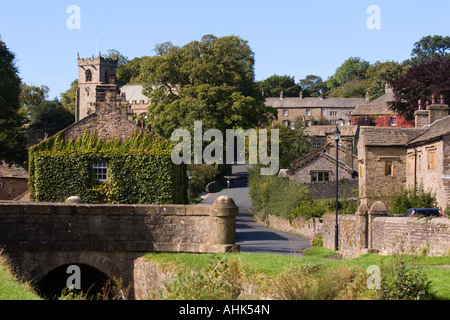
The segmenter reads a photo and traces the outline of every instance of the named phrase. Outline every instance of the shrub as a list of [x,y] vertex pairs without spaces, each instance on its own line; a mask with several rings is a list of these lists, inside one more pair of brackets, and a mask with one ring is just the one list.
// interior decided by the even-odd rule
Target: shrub
[[436,206],[436,196],[433,192],[425,192],[422,186],[416,190],[412,189],[404,189],[401,191],[392,195],[390,203],[390,212],[393,214],[405,214],[408,208],[428,208]]
[[380,292],[380,300],[429,300],[433,299],[434,293],[431,289],[431,283],[423,272],[420,267],[407,267],[405,256],[401,255],[396,257],[396,263],[382,269],[382,274]]
[[363,298],[368,295],[365,280],[365,276],[361,270],[354,268],[342,266],[332,270],[321,264],[314,264],[310,265],[304,265],[293,270],[290,270],[282,274],[273,284],[277,298],[284,300],[324,300],[347,299],[354,299]]
[[307,219],[322,217],[325,213],[327,210],[326,206],[322,203],[315,201],[306,201],[301,204],[301,205],[294,208],[291,213],[291,218],[294,219],[298,217],[301,217]]

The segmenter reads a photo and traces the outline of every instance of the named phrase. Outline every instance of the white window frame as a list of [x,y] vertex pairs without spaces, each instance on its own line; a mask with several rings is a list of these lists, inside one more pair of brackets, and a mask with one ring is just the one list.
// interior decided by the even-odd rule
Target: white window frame
[[107,182],[108,180],[108,169],[107,162],[103,162],[105,161],[101,162],[94,162],[92,166],[94,175],[94,179],[101,182]]

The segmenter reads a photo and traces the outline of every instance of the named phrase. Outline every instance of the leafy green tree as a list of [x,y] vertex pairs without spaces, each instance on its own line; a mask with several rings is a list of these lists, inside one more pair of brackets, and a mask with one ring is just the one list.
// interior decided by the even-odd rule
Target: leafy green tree
[[16,56],[9,49],[4,42],[0,39],[0,160],[10,164],[17,164],[21,165],[25,162],[27,154],[25,147],[26,139],[20,132],[24,118],[19,114],[20,106],[21,80],[18,75],[18,71],[14,61]]
[[29,117],[32,108],[44,102],[48,97],[49,89],[46,85],[36,86],[28,85],[24,83],[21,84],[20,101],[21,106],[20,113],[25,117]]
[[299,83],[302,89],[303,95],[303,97],[318,97],[320,94],[320,90],[323,90],[323,92],[327,92],[327,86],[326,82],[324,82],[320,76],[314,75],[307,75],[304,79],[300,80]]
[[282,90],[285,97],[298,97],[301,90],[300,85],[295,83],[294,77],[286,75],[282,76],[277,75],[273,75],[262,81],[257,82],[257,86],[260,92],[263,92],[265,97],[279,97]]
[[48,129],[47,134],[52,135],[56,133],[65,128],[74,122],[74,115],[61,105],[56,99],[52,101],[45,101],[32,109],[31,114],[30,128],[34,130],[37,129]]
[[70,113],[75,114],[76,104],[76,98],[78,86],[78,80],[74,80],[71,84],[71,86],[67,91],[62,93],[61,96],[61,103],[64,108],[70,112]]
[[141,70],[141,66],[142,60],[145,58],[135,58],[133,59],[128,61],[122,64],[117,68],[116,77],[117,79],[117,83],[122,85],[129,84],[136,84],[140,83],[140,79],[139,78]]
[[373,100],[383,95],[385,91],[386,82],[390,80],[394,80],[407,72],[408,68],[407,64],[403,63],[399,63],[392,61],[382,62],[378,61],[368,67],[366,74],[367,82],[367,90],[370,94],[370,98]]
[[370,65],[370,63],[358,57],[350,57],[340,66],[336,70],[335,74],[327,80],[327,86],[331,89],[341,86],[347,83],[364,80],[366,79],[366,72]]
[[432,59],[442,57],[446,58],[450,58],[450,37],[445,35],[445,37],[438,35],[433,36],[429,35],[422,38],[422,39],[415,43],[411,53],[411,58],[410,63],[416,66],[424,62],[434,60]]
[[236,36],[227,36],[219,38],[212,35],[206,35],[199,41],[193,41],[181,47],[174,46],[169,42],[157,45],[155,49],[156,55],[142,59],[140,79],[144,85],[144,93],[152,100],[149,109],[149,115],[152,120],[152,130],[165,137],[170,138],[172,131],[183,126],[193,131],[193,121],[202,120],[204,129],[215,128],[225,133],[225,129],[240,128],[246,129],[268,124],[270,114],[275,115],[275,110],[265,107],[263,98],[254,83],[254,55],[246,41]]

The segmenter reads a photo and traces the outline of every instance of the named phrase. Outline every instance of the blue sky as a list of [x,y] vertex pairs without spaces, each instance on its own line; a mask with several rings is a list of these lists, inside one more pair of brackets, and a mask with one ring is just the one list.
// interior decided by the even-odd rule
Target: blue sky
[[[170,41],[175,45],[181,46],[193,40],[200,40],[203,35],[210,34],[217,36],[236,35],[248,41],[255,55],[255,68],[256,80],[262,80],[274,74],[294,76],[297,82],[309,74],[320,75],[325,81],[348,57],[360,57],[370,62],[391,60],[399,62],[409,58],[414,43],[424,36],[437,34],[445,36],[450,34],[450,0],[409,1],[399,0],[324,0],[320,1],[288,0],[170,0],[130,0],[126,1],[108,0],[51,0],[42,1],[20,0],[10,1],[0,0],[0,37],[15,54],[21,77],[25,83],[32,85],[47,85],[51,89],[50,98],[57,97],[69,88],[71,82],[77,78],[76,56],[89,57],[95,54],[98,36],[100,53],[115,48],[130,59],[152,54],[155,44]],[[66,23],[71,15],[66,10],[71,4],[80,7],[80,29],[69,29]],[[366,22],[371,15],[366,10],[371,5],[377,5],[380,10],[380,29],[369,29]]]

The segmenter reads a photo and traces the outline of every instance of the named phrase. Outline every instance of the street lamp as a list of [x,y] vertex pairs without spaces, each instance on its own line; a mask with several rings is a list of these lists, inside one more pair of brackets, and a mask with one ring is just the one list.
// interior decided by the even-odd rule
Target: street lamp
[[191,184],[192,176],[190,172],[188,176],[189,184],[189,205],[191,202]]
[[334,132],[334,139],[336,142],[336,172],[335,176],[336,182],[336,211],[335,232],[335,251],[338,251],[338,223],[338,188],[339,190],[338,183],[338,168],[339,170],[338,164],[339,160],[338,149],[339,141],[341,137],[341,133],[336,125],[336,128]]

